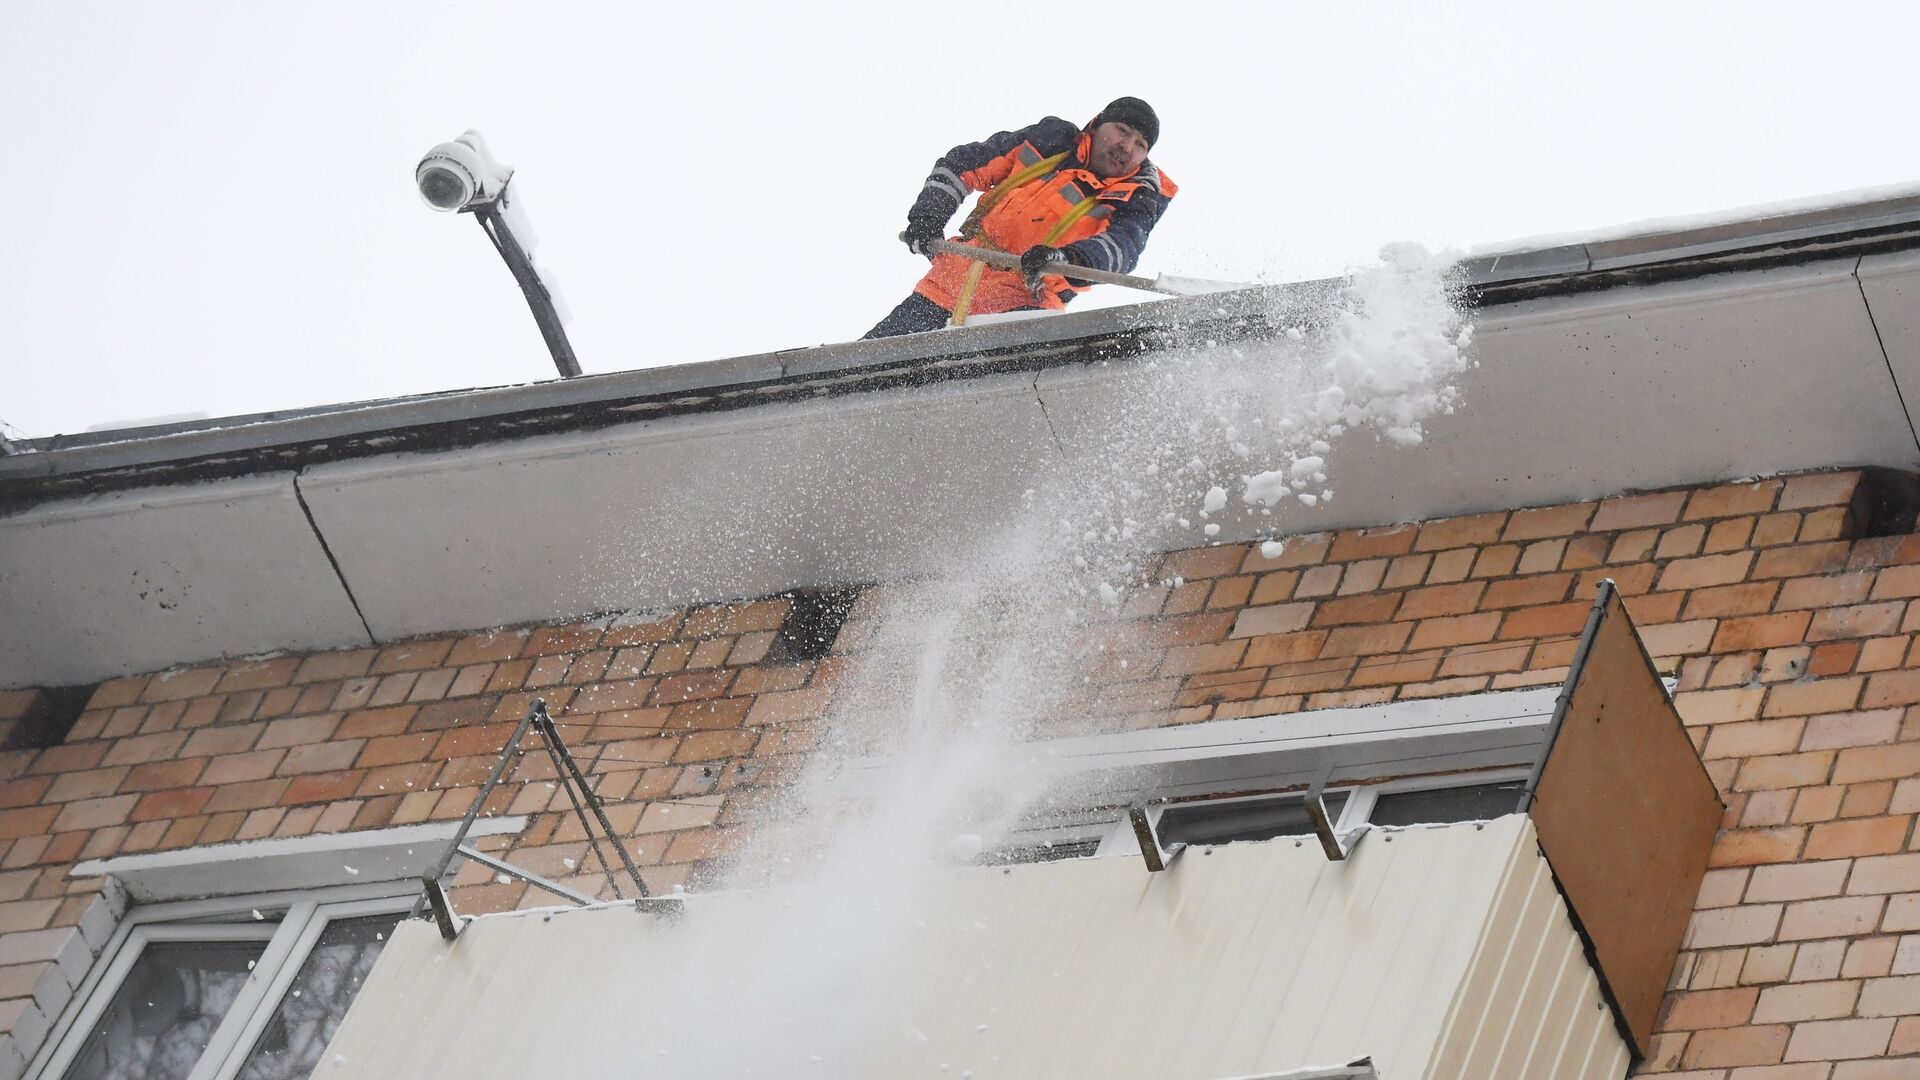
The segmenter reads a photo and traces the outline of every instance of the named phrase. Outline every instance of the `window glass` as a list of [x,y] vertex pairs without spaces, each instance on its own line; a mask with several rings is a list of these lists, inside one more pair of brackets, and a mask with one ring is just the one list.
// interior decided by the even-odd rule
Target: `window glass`
[[250,975],[250,968],[265,950],[265,942],[212,942],[148,942],[64,1077],[69,1080],[177,1080],[189,1075]]
[[[1179,843],[1202,845],[1264,840],[1282,836],[1311,835],[1314,831],[1303,800],[1295,795],[1281,798],[1218,802],[1203,802],[1170,806],[1161,815],[1155,831],[1163,847]],[[1346,800],[1345,792],[1333,792],[1323,796],[1329,817],[1337,821]]]
[[1372,824],[1386,826],[1485,820],[1516,812],[1525,783],[1517,780],[1513,782],[1380,794],[1368,819]]
[[312,1075],[327,1044],[392,931],[404,916],[397,913],[329,921],[291,984],[238,1076],[239,1080],[303,1080]]

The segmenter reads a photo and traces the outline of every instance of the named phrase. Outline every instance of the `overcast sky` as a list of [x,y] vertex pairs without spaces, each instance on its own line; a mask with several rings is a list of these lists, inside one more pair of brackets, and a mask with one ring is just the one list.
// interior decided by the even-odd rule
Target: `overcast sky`
[[[572,342],[587,373],[694,362],[857,337],[908,292],[924,265],[894,240],[932,160],[951,145],[1056,113],[1081,123],[1120,93],[1148,98],[1163,120],[1153,159],[1182,186],[1141,270],[1264,282],[1322,276],[1365,261],[1387,240],[1462,246],[1920,179],[1912,57],[1920,4],[1456,4],[1102,3],[1091,7],[781,4],[702,5],[452,2],[127,3],[0,1],[0,195],[7,217],[0,271],[0,420],[30,437],[173,413],[233,414],[554,377],[542,340],[506,269],[470,217],[431,213],[412,191],[412,168],[427,148],[476,126],[510,166],[540,240],[538,258],[572,311]],[[1134,299],[1102,288],[1077,305]]]

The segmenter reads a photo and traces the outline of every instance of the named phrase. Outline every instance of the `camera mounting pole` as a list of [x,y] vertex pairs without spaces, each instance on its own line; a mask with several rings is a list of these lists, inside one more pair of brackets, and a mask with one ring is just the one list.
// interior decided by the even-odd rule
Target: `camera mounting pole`
[[502,257],[527,300],[559,374],[569,379],[582,373],[548,289],[541,280],[522,238],[514,236],[513,220],[519,218],[527,242],[534,240],[523,216],[513,212],[509,188],[513,172],[492,157],[480,132],[470,129],[457,138],[430,149],[414,169],[415,186],[423,200],[432,210],[471,212]]
[[564,377],[576,377],[582,373],[550,295],[522,246],[514,236],[498,205],[510,197],[504,184],[497,198],[471,204],[461,210],[472,213],[504,260],[527,300],[559,374]]

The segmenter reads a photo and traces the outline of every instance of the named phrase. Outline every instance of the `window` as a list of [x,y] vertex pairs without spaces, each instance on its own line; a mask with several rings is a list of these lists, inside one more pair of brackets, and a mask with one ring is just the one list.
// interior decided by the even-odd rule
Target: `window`
[[[1330,791],[1323,797],[1337,832],[1345,836],[1362,825],[1397,827],[1484,820],[1516,812],[1527,774],[1526,768],[1506,768],[1465,773],[1420,777]],[[1148,814],[1163,849],[1179,845],[1202,846],[1315,834],[1300,792],[1235,797],[1228,795],[1149,805]],[[1084,815],[1078,824],[1036,825],[1013,834],[1006,844],[974,860],[991,866],[1095,856],[1138,855],[1138,845],[1129,821],[1110,812]]]
[[155,904],[130,910],[50,1042],[52,1051],[39,1075],[62,1080],[289,1080],[310,1077],[334,1031],[396,924],[407,916],[417,894],[402,883],[384,884]]

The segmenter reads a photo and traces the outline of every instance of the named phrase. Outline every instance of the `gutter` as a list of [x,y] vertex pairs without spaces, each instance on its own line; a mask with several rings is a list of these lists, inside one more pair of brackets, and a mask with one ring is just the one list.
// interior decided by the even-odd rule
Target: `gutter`
[[[391,453],[442,451],[559,432],[577,432],[664,418],[1127,358],[1204,338],[1222,342],[1265,336],[1285,327],[1317,323],[1344,281],[1325,279],[874,341],[861,341],[675,366],[116,431],[13,441],[0,456],[0,515],[59,498],[146,486],[201,481]],[[1471,257],[1461,263],[1463,302],[1480,309],[1604,290],[1920,248],[1920,196],[1903,196],[1860,205],[1829,208],[1665,233]]]

